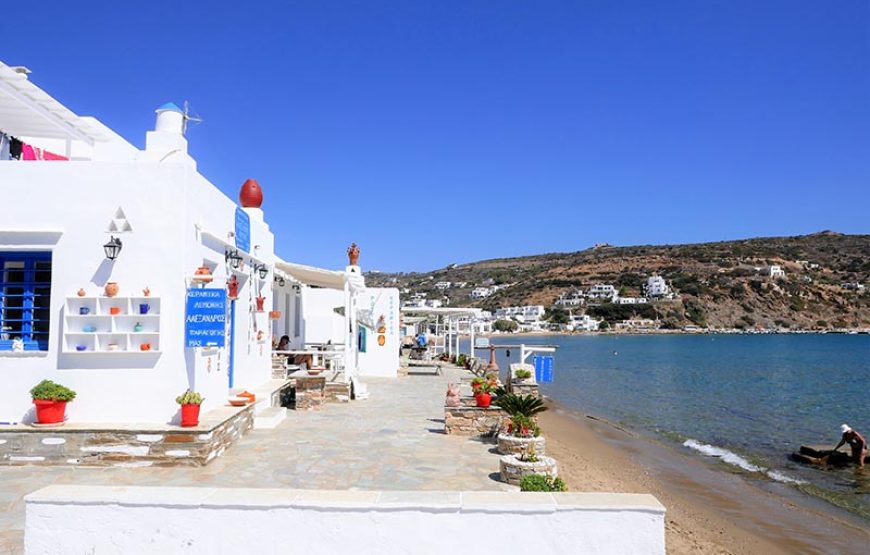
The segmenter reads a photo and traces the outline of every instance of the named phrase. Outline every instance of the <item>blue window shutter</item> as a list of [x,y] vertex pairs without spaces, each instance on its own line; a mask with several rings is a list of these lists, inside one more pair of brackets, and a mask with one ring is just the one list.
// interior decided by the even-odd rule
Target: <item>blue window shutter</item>
[[27,351],[43,351],[48,349],[50,319],[51,270],[51,252],[0,252],[0,350],[11,350],[14,338],[21,338]]

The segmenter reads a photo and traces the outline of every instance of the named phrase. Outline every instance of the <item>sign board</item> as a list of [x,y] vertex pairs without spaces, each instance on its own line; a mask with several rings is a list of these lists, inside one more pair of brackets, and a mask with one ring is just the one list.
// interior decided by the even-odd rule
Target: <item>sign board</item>
[[241,208],[237,206],[235,213],[235,229],[234,233],[235,237],[235,244],[238,249],[246,252],[250,252],[250,242],[251,238],[250,221],[249,215]]
[[535,356],[534,358],[535,378],[538,383],[553,383],[553,376],[554,358],[551,356]]
[[189,288],[187,294],[185,324],[185,347],[224,347],[226,339],[227,295],[225,289],[211,289]]
[[480,349],[490,348],[490,342],[489,338],[483,337],[482,338],[478,337],[480,338],[475,338],[475,348]]

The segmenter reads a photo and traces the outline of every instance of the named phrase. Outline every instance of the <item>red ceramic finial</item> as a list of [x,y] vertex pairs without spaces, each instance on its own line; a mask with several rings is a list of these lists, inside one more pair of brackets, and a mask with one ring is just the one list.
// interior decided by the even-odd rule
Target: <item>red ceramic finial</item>
[[349,263],[352,267],[358,265],[359,256],[360,254],[360,250],[354,241],[347,251]]
[[263,193],[259,183],[254,179],[250,178],[245,181],[240,190],[239,197],[242,207],[249,208],[260,208],[263,201]]

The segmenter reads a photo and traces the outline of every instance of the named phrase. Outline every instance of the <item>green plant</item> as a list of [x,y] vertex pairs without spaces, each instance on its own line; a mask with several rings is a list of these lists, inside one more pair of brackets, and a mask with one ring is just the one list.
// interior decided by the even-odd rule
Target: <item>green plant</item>
[[515,377],[519,379],[523,380],[531,378],[532,374],[533,373],[529,370],[525,369],[520,369],[515,372]]
[[546,475],[534,474],[530,474],[525,476],[521,479],[520,486],[521,491],[536,492],[563,492],[567,490],[565,483],[561,478],[557,478],[553,479]]
[[65,402],[72,401],[76,396],[76,392],[62,385],[46,379],[42,381],[30,390],[30,394],[34,400],[38,400],[61,401]]
[[484,381],[477,387],[475,393],[480,394],[491,394],[496,388],[490,382]]
[[530,443],[526,448],[523,454],[519,458],[521,461],[533,463],[537,462],[540,460],[537,454],[536,449],[534,443]]
[[471,382],[472,386],[479,386],[483,384],[487,381],[485,378],[479,376],[474,378],[473,378]]
[[185,393],[181,395],[176,398],[176,402],[180,405],[201,405],[204,399],[200,394],[192,391],[188,389]]
[[518,414],[511,417],[507,427],[507,433],[514,437],[527,438],[540,436],[541,431],[538,425],[532,418]]
[[529,418],[547,410],[542,399],[532,395],[526,395],[506,394],[498,397],[496,404],[511,416],[520,415]]

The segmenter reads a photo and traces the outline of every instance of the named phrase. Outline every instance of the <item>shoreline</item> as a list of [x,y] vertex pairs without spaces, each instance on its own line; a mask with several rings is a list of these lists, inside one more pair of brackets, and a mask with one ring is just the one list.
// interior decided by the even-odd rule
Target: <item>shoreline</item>
[[833,506],[812,506],[812,500],[776,492],[742,475],[726,472],[688,454],[594,416],[569,409],[547,398],[550,409],[539,416],[547,441],[547,453],[558,460],[560,475],[572,491],[602,491],[652,493],[667,507],[666,540],[669,554],[715,553],[719,554],[862,553],[870,538],[865,524]]
[[[678,330],[653,330],[640,332],[636,331],[627,331],[623,332],[611,331],[585,332],[553,331],[531,332],[511,332],[476,334],[475,337],[498,338],[521,337],[543,337],[550,336],[567,337],[576,336],[580,337],[615,336],[646,336],[669,335],[694,336],[741,335],[870,335],[870,330],[862,329],[836,330],[769,330],[755,331],[721,330],[690,331]],[[469,337],[469,334],[459,334],[463,337]]]

